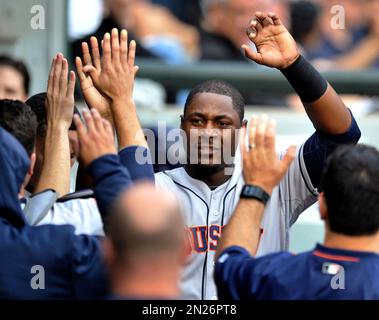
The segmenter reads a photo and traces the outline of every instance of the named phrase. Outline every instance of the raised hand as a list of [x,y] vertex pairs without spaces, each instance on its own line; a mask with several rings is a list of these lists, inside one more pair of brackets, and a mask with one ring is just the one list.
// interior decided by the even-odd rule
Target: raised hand
[[132,96],[135,76],[139,68],[134,65],[135,61],[135,55],[136,45],[135,41],[131,41],[128,48],[128,35],[126,30],[122,30],[120,37],[117,29],[113,29],[111,35],[108,33],[105,34],[102,42],[103,56],[100,58],[99,50],[97,44],[97,40],[91,37],[93,64],[88,63],[83,67],[83,71],[90,75],[94,86],[102,95],[107,97],[111,102],[121,98],[125,101],[132,101]]
[[255,12],[255,18],[250,22],[250,26],[247,31],[248,38],[255,44],[258,52],[254,52],[252,49],[245,45],[242,46],[246,57],[254,61],[259,64],[275,68],[283,69],[289,66],[298,58],[300,54],[297,48],[295,41],[289,32],[282,23],[275,13],[270,13],[266,14],[261,12]]
[[102,118],[96,109],[92,109],[90,112],[84,111],[83,114],[86,126],[81,122],[79,116],[75,115],[74,119],[78,134],[80,151],[79,154],[81,162],[85,167],[98,158],[107,154],[116,154],[115,139],[114,141],[113,129],[110,123],[106,119]]
[[54,58],[51,67],[48,80],[47,96],[46,101],[47,123],[48,128],[58,126],[65,130],[68,130],[71,124],[74,110],[74,103],[75,73],[71,70],[69,80],[67,80],[68,76],[68,61],[59,53]]
[[250,123],[248,149],[246,146],[246,128],[241,129],[240,141],[243,163],[243,176],[246,184],[250,184],[259,186],[264,189],[267,193],[271,193],[274,187],[278,184],[285,174],[294,158],[295,157],[296,147],[292,146],[288,149],[282,160],[279,160],[275,147],[276,124],[274,120],[267,121],[265,117],[259,118],[253,117]]
[[99,68],[100,68],[99,62],[100,58],[98,43],[96,37],[91,37],[91,48],[92,54],[94,58],[94,62],[92,62],[92,58],[89,49],[88,44],[85,42],[82,43],[82,47],[83,61],[80,57],[76,57],[76,66],[79,79],[80,86],[85,100],[89,108],[98,110],[101,116],[112,122],[112,115],[110,103],[109,98],[104,95],[95,87],[91,78],[88,74],[84,72],[83,67],[83,62],[85,66],[92,66],[93,64]]

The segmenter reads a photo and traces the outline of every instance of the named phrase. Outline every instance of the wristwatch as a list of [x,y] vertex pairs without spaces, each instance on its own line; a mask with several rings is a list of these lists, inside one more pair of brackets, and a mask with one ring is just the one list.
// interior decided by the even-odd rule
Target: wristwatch
[[243,188],[240,195],[240,198],[251,199],[255,199],[260,201],[264,204],[266,204],[270,197],[271,196],[260,187],[253,185],[246,184]]

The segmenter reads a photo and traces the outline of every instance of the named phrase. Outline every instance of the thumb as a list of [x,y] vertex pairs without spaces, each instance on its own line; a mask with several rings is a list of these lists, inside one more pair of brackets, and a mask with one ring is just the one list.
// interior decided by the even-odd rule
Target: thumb
[[246,45],[242,45],[241,48],[243,49],[244,53],[245,56],[251,60],[259,64],[261,64],[263,63],[263,59],[261,54],[254,51],[249,47]]
[[85,65],[84,67],[83,65],[82,71],[87,74],[88,74],[92,77],[96,77],[97,75],[97,69],[92,65]]
[[283,174],[287,171],[292,162],[295,158],[296,154],[296,146],[293,146],[289,147],[281,162],[282,166]]

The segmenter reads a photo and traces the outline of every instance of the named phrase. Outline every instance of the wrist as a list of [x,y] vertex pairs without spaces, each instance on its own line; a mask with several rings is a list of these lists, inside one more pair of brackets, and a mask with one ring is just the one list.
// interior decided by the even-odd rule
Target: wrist
[[285,62],[281,68],[279,68],[280,71],[284,70],[288,68],[296,62],[300,57],[300,53],[298,52],[296,56],[293,58],[292,58]]
[[241,191],[240,198],[245,199],[253,199],[262,202],[265,206],[268,201],[269,200],[271,195],[272,189],[268,192],[265,190],[269,190],[257,184],[245,184]]
[[70,127],[71,123],[70,124],[59,122],[49,122],[48,120],[47,126],[46,133],[53,133],[54,135],[59,134],[67,134]]

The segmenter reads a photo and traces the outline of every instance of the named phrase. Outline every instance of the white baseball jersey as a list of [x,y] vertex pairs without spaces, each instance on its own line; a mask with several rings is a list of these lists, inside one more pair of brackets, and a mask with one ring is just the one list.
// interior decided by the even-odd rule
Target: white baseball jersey
[[82,234],[98,236],[104,236],[103,223],[95,198],[81,199],[74,199],[61,202],[54,202],[58,199],[58,194],[52,190],[48,190],[32,196],[26,196],[26,205],[22,205],[26,220],[30,225],[35,226],[49,224],[60,225],[69,224],[75,226],[75,234]]
[[[174,192],[178,198],[185,216],[193,250],[189,262],[184,271],[181,284],[182,294],[183,299],[217,299],[216,287],[213,278],[215,250],[223,228],[231,216],[239,200],[241,191],[244,184],[241,166],[240,157],[236,157],[235,169],[230,179],[222,185],[212,190],[203,182],[189,176],[183,168],[179,168],[169,171],[159,173],[155,175],[156,185]],[[317,190],[313,188],[304,163],[302,153],[303,145],[298,150],[296,159],[294,160],[285,176],[277,187],[273,191],[271,197],[266,206],[261,225],[262,231],[257,256],[287,249],[289,242],[289,228],[297,219],[298,215],[317,200]],[[281,153],[279,159],[285,154]]]

